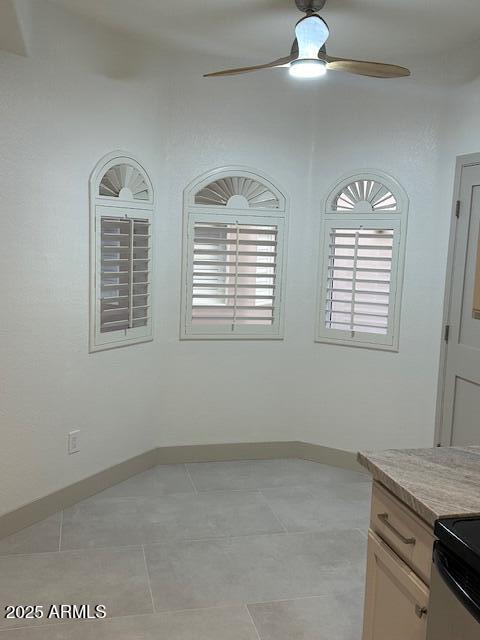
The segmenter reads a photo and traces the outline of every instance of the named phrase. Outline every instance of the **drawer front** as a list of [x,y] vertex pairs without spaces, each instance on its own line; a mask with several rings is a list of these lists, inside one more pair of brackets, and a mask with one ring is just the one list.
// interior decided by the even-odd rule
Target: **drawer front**
[[372,497],[371,529],[384,540],[425,583],[429,586],[432,561],[432,554],[434,539],[431,529],[395,497],[380,485],[375,482]]

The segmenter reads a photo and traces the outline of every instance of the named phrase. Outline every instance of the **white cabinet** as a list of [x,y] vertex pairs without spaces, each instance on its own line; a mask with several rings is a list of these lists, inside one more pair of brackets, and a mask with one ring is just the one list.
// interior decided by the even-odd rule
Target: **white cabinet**
[[367,576],[363,640],[425,640],[426,634],[429,594],[428,588],[404,562],[374,533],[370,530],[368,545]]

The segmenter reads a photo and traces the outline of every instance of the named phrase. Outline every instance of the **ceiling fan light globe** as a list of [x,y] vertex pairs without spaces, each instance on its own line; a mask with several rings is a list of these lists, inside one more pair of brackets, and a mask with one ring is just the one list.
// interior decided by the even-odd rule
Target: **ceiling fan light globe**
[[299,59],[292,62],[289,68],[289,74],[293,77],[307,79],[317,78],[325,75],[327,71],[327,65],[325,61],[318,59]]
[[295,34],[298,45],[299,58],[304,59],[315,59],[321,49],[325,44],[329,37],[329,28],[325,21],[317,15],[311,15],[300,20],[295,27]]

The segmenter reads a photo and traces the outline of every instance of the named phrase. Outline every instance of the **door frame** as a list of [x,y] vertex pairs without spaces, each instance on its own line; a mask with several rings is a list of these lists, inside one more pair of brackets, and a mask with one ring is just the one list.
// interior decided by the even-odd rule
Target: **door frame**
[[457,156],[455,174],[449,240],[443,311],[441,344],[439,366],[439,373],[437,391],[435,430],[435,445],[439,447],[444,446],[451,446],[452,427],[445,434],[442,427],[447,355],[447,349],[448,343],[445,338],[446,327],[450,325],[450,319],[453,273],[453,267],[455,251],[457,211],[461,214],[460,192],[463,169],[470,166],[480,165],[480,152]]

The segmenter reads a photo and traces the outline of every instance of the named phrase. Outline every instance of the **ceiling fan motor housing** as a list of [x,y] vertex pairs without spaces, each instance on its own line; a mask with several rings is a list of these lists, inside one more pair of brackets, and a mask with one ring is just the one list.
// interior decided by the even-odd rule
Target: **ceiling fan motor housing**
[[298,9],[302,12],[309,13],[315,13],[319,11],[323,8],[326,3],[326,0],[295,0],[296,5]]

